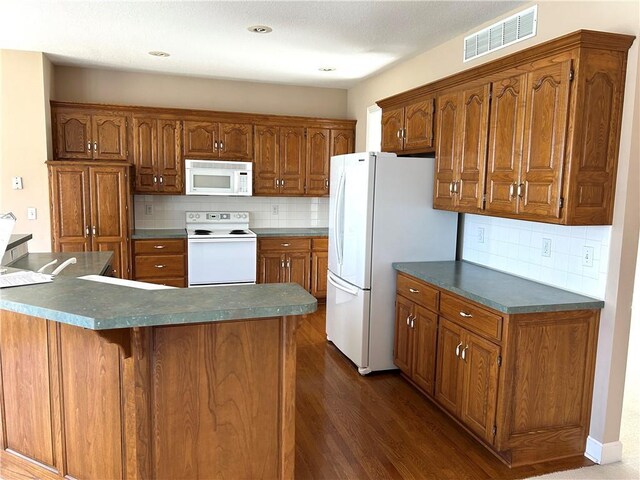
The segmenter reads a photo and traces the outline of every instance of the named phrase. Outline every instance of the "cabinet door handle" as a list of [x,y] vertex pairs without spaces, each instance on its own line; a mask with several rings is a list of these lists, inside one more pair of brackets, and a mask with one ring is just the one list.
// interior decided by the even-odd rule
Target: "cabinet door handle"
[[414,321],[416,317],[414,317],[411,319],[410,328],[414,329],[412,328],[414,328]]
[[163,176],[160,176],[159,179],[160,184],[163,184],[164,180],[163,181]]
[[94,237],[97,233],[97,229],[96,226],[92,226],[92,234]]
[[281,246],[284,247],[289,247],[290,245],[290,243],[281,243]]
[[283,258],[281,261],[281,268],[285,268],[285,261]]
[[91,143],[89,140],[87,143],[87,150],[90,151],[91,151]]
[[94,152],[97,152],[97,143],[95,140],[93,143],[93,148]]
[[154,176],[153,179],[153,183],[156,184],[158,180],[157,181],[157,176]]
[[218,150],[218,141],[216,141],[218,140],[214,141],[214,150]]
[[409,288],[409,291],[412,293],[419,293],[419,290],[413,288]]
[[224,144],[221,140],[219,143],[219,148],[220,150],[224,150]]
[[327,179],[329,178],[325,179],[325,189],[327,189],[328,191],[329,187],[329,179]]
[[510,199],[514,197],[515,193],[515,183],[511,183],[509,187],[509,197]]
[[155,264],[154,267],[157,268],[164,268],[167,266],[163,264]]
[[279,179],[275,179],[274,182],[275,180],[275,186],[278,187],[279,187]]
[[290,268],[290,259],[287,259],[286,266],[289,270]]
[[285,180],[283,179],[281,179],[281,187],[284,187],[285,185]]
[[456,347],[455,352],[457,357],[461,356],[460,355],[460,348],[463,344],[463,342],[460,342]]
[[154,245],[154,248],[157,249],[163,249],[166,247],[163,245]]
[[461,317],[466,318],[472,318],[473,316],[472,314],[462,311],[460,311],[459,314]]
[[456,195],[460,193],[459,192],[458,186],[460,182],[459,181],[455,181],[454,183],[453,181],[453,191]]
[[89,236],[90,232],[89,230],[89,226],[85,226],[85,237]]
[[454,183],[452,182],[450,182],[449,187],[450,196],[452,196],[454,192]]
[[468,345],[466,345],[462,351],[461,356],[461,357],[466,363],[466,352],[468,348]]
[[411,315],[408,315],[406,319],[406,323],[408,327],[410,324]]
[[519,183],[517,187],[517,194],[519,198],[523,198],[523,189],[524,185],[523,183]]
[[397,132],[397,138],[401,138],[401,134],[402,130],[400,129],[398,129]]

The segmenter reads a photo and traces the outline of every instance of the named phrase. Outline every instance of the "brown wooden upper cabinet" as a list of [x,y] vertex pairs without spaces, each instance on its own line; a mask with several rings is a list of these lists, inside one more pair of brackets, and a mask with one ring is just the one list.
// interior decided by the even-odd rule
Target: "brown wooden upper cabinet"
[[[627,53],[635,37],[625,35],[581,30],[421,87],[405,94],[413,98],[433,93],[437,95],[436,120],[434,208],[569,225],[603,225],[612,223]],[[378,102],[383,107],[383,149],[397,152],[406,147],[402,122],[407,123],[402,94]],[[394,138],[390,131],[398,128],[401,133]]]
[[434,95],[429,96],[396,108],[383,110],[382,117],[382,152],[410,153],[428,150],[432,150],[434,137]]
[[184,121],[184,157],[190,159],[220,159],[244,161],[251,161],[253,157],[253,128],[252,124],[197,121]]
[[183,192],[184,180],[184,165],[181,154],[182,132],[181,122],[177,120],[147,116],[133,115],[133,161],[135,168],[135,176],[134,189],[135,193],[154,193],[179,194]]
[[96,110],[65,108],[55,110],[54,115],[54,143],[55,159],[105,160],[128,160],[127,131],[127,115],[123,113],[103,112]]
[[312,196],[325,196],[329,194],[330,182],[330,157],[354,152],[354,130],[342,129],[316,128],[308,128],[306,134],[306,153],[307,157],[306,170],[307,175],[306,184],[306,194]]
[[255,125],[254,193],[260,195],[301,195],[305,193],[306,150],[305,131],[304,127],[294,127]]

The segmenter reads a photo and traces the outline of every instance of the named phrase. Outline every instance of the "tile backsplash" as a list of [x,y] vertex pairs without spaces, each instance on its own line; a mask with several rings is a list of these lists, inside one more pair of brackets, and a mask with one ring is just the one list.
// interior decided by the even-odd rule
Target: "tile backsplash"
[[[611,230],[611,226],[563,226],[484,216],[464,214],[464,226],[462,259],[536,281],[604,300],[607,277]],[[584,258],[585,247],[593,248],[592,266],[586,266]]]
[[[185,222],[184,211],[250,211],[250,228],[299,227],[327,227],[329,202],[328,197],[236,197],[214,196],[175,196],[153,195],[135,195],[134,200],[135,228],[140,229],[171,228],[183,228]],[[147,213],[147,208],[151,207],[151,214]]]

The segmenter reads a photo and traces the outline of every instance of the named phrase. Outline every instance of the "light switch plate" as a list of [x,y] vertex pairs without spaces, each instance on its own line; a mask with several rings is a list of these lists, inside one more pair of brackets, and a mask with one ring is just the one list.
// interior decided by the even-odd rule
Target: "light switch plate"
[[18,176],[14,176],[16,177],[12,177],[12,189],[16,190],[20,190],[23,189],[23,181],[22,177]]
[[30,220],[36,220],[37,218],[37,209],[34,207],[28,207],[27,210],[27,219]]

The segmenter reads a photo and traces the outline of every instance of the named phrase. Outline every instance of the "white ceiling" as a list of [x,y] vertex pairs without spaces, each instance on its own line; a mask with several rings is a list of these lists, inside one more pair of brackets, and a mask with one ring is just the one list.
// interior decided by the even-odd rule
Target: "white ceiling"
[[[469,30],[516,7],[520,1],[188,1],[48,1],[0,0],[0,48],[46,52],[55,64],[91,66],[95,67],[313,86],[348,88],[364,78]],[[247,26],[263,24],[273,28],[272,34],[260,35],[248,32]],[[167,58],[152,57],[146,53],[153,50],[166,51],[172,55]],[[336,67],[335,72],[319,72],[319,67]]]

